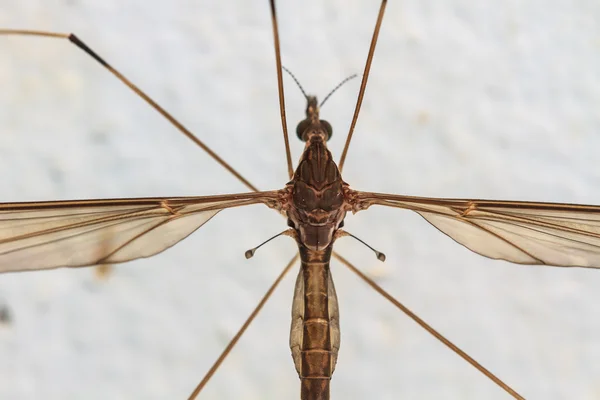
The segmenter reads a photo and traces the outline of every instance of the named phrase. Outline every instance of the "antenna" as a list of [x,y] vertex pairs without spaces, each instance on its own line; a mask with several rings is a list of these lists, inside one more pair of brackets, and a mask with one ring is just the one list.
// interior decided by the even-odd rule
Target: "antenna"
[[303,94],[306,99],[308,100],[308,96],[297,78],[295,76],[289,69],[284,66],[282,66],[282,69],[290,75],[297,85]]
[[320,109],[324,104],[331,96],[336,91],[347,82],[359,76],[357,75],[359,74],[354,74],[349,76],[343,80],[332,90],[325,97],[322,101],[319,106]]

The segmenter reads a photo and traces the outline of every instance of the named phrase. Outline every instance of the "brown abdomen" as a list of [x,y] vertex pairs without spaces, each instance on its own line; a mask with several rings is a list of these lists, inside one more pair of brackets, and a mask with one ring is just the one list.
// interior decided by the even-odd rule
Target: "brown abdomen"
[[302,246],[300,250],[302,263],[300,272],[297,279],[292,312],[292,323],[290,341],[290,345],[295,364],[301,381],[301,400],[329,400],[329,383],[336,363],[340,340],[339,327],[339,318],[336,295],[329,269],[330,247],[320,252],[313,252]]

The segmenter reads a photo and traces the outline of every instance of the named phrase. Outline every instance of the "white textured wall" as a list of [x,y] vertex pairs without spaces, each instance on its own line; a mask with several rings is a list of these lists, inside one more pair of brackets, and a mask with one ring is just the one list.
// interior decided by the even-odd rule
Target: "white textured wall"
[[[357,189],[416,195],[600,203],[600,4],[596,1],[454,1],[390,0],[344,179]],[[277,239],[246,262],[244,251],[284,228],[284,221],[264,206],[223,212],[189,239],[157,257],[120,266],[108,282],[97,281],[90,269],[0,275],[0,303],[9,305],[14,322],[0,328],[0,399],[185,399],[295,250],[291,239]],[[335,247],[429,322],[529,399],[600,399],[600,271],[517,266],[488,260],[467,251],[411,213],[375,208],[347,219],[346,228],[389,255],[385,265],[351,239],[340,240]],[[278,107],[268,1],[176,1],[6,0],[0,4],[0,27],[73,31],[152,96],[263,190],[281,188],[286,180]],[[202,195],[245,191],[242,186],[92,60],[65,40],[0,37],[0,201],[13,201],[136,196]],[[332,266],[341,306],[342,348],[332,384],[333,399],[505,399],[507,395],[421,330],[339,264]],[[347,75],[362,71],[378,6],[377,1],[357,0],[317,1],[282,1],[279,10],[284,64],[293,70],[307,89],[322,96]],[[293,276],[289,276],[200,397],[206,399],[290,399],[298,397],[299,385],[287,347]],[[321,112],[335,127],[331,148],[338,156],[351,116],[359,83],[356,79],[333,97]],[[292,132],[305,107],[300,93],[286,77],[289,124]],[[295,161],[302,145],[293,138]]]

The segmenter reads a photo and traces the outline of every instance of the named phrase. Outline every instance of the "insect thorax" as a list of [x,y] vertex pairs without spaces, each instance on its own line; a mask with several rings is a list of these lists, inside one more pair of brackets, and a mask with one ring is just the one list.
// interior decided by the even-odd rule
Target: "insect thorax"
[[311,250],[321,250],[332,242],[334,233],[341,225],[345,215],[343,190],[344,184],[337,166],[333,160],[331,154],[326,145],[326,133],[318,123],[312,125],[308,133],[306,146],[298,167],[290,184],[291,188],[291,202],[288,212],[290,223],[297,231],[299,241]]

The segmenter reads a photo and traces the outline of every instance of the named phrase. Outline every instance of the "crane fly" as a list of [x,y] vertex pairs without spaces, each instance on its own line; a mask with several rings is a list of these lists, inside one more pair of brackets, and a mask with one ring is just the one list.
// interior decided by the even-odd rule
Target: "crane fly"
[[[307,144],[298,167],[292,166],[287,137],[281,63],[274,2],[271,1],[281,118],[285,141],[290,182],[279,190],[259,191],[250,183],[132,84],[76,36],[28,31],[0,31],[4,34],[25,34],[66,38],[86,52],[120,79],[243,182],[251,191],[239,194],[192,197],[167,197],[16,203],[0,204],[0,272],[7,272],[120,263],[157,254],[174,245],[226,209],[261,204],[286,215],[289,227],[285,232],[297,242],[302,266],[294,296],[291,348],[301,381],[301,398],[306,399],[329,398],[329,386],[339,345],[337,322],[337,302],[329,268],[329,260],[332,256],[353,267],[333,249],[334,241],[345,234],[342,227],[346,214],[361,212],[373,206],[383,206],[413,211],[460,244],[481,255],[520,264],[594,268],[600,266],[600,207],[553,203],[417,197],[359,191],[344,181],[341,174],[364,93],[386,2],[382,2],[349,135],[338,165],[326,147],[333,128],[320,116],[317,99],[307,95],[306,118],[297,125],[296,134]],[[468,360],[514,397],[519,398],[517,393],[454,346],[455,351]],[[382,290],[364,275],[359,275],[377,289]]]

